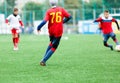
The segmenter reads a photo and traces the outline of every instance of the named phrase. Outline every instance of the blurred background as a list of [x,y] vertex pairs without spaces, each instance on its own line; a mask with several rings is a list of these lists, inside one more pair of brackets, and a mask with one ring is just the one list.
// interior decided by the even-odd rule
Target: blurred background
[[[110,11],[110,15],[117,19],[119,22],[120,16],[120,4],[119,6],[120,0],[59,0],[59,6],[61,6],[65,8],[72,16],[72,20],[71,20],[66,24],[64,24],[64,33],[67,34],[98,34],[102,33],[98,30],[98,26],[99,27],[97,23],[93,23],[94,20],[100,16],[102,16],[103,11],[107,9],[108,10]],[[36,31],[36,29],[38,25],[42,20],[44,16],[47,9],[50,8],[49,4],[49,0],[0,0],[0,34],[10,34],[10,30],[9,26],[5,24],[5,21],[6,17],[12,13],[13,13],[13,8],[15,7],[19,8],[19,13],[21,17],[25,27],[22,31],[23,34],[37,34]],[[47,31],[47,25],[45,25],[43,29],[42,27],[42,33],[40,34],[48,34]],[[117,29],[115,24],[113,24],[113,28],[116,34],[117,33],[118,33]]]

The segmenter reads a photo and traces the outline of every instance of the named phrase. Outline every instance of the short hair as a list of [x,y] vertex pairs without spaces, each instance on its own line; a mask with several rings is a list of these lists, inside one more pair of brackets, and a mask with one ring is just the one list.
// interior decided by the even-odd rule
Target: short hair
[[109,13],[109,11],[107,10],[105,10],[104,13]]
[[50,5],[52,6],[56,6],[58,4],[58,0],[49,0]]
[[14,8],[13,12],[14,10],[14,12],[19,10],[17,9],[19,8]]

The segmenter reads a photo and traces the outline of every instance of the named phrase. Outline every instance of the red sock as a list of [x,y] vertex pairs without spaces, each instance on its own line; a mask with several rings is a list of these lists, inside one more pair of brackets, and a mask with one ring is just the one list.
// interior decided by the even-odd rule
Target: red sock
[[115,45],[119,45],[119,43],[117,39],[115,37],[114,42],[117,44]]
[[17,45],[19,42],[19,38],[17,36],[16,41]]
[[113,39],[116,44],[117,40],[116,37],[115,39]]
[[15,39],[15,46],[18,47],[19,39],[17,36]]

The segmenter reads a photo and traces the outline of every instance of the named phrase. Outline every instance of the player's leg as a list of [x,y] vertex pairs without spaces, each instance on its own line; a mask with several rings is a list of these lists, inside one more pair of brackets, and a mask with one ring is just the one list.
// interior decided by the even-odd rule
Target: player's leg
[[[54,40],[54,36],[49,36],[50,40],[50,42],[47,49],[43,59],[46,57],[47,52],[51,49],[53,45],[52,42]],[[43,63],[43,60],[40,62],[40,65],[45,66],[46,65],[44,61]]]
[[15,30],[13,27],[12,31],[13,41],[14,46],[14,50],[18,50],[18,46],[19,38],[19,34],[16,28]]
[[43,66],[45,66],[46,61],[50,58],[57,48],[59,44],[61,37],[56,37],[58,38],[54,37],[52,43],[52,47],[51,47],[49,51],[48,49],[48,51],[44,57],[40,64]]
[[107,42],[110,37],[110,35],[108,34],[104,34],[103,36],[104,38],[103,43],[105,47],[109,47],[112,51],[113,50],[113,46],[108,44]]
[[16,33],[16,42],[18,48],[19,39],[20,37],[19,33]]
[[16,43],[15,34],[12,34],[13,43],[14,47],[16,47]]
[[18,34],[16,34],[18,33],[14,34],[15,43],[14,48],[14,50],[18,50],[18,43],[19,39],[18,38]]
[[46,51],[45,56],[46,54],[52,47],[52,42],[54,38],[53,36],[48,37],[50,38],[50,42]]
[[117,39],[115,34],[114,33],[110,33],[110,35],[113,40],[116,44],[117,45],[119,45],[119,43]]
[[16,38],[15,35],[16,37],[15,33],[16,35],[15,31],[16,32],[14,28],[10,31],[12,32],[12,36],[14,48],[15,51],[16,45]]

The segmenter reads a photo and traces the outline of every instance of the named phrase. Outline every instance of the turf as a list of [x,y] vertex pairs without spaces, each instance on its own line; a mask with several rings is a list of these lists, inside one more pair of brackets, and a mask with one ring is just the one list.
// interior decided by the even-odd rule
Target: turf
[[[49,40],[48,41],[48,36],[44,36],[26,35],[22,35],[19,47],[20,51],[14,51],[12,50],[13,48],[10,35],[0,35],[0,83],[119,83],[120,81],[120,52],[112,51],[109,50],[111,49],[105,48],[102,44],[102,39],[101,35],[65,35],[62,39],[60,45],[58,49],[55,53],[50,59],[47,63],[47,66],[45,67],[40,66],[39,63],[43,56],[47,47]],[[115,45],[110,39],[109,43],[113,44],[115,47]],[[66,40],[66,36],[68,37],[68,40]],[[119,34],[118,37],[120,36]]]

